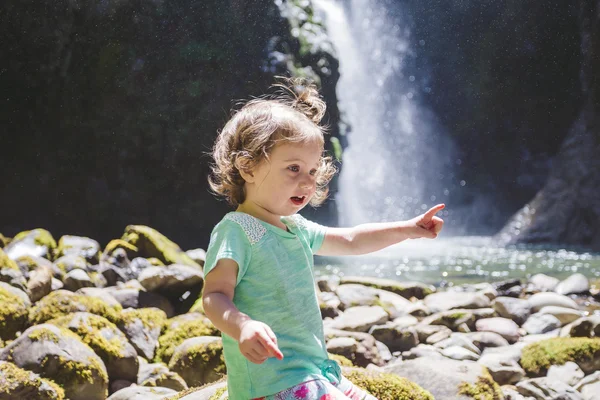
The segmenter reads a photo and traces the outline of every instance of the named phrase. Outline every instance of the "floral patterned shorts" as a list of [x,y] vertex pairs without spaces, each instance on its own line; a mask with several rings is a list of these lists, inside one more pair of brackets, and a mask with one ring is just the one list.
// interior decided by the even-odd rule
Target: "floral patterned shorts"
[[349,400],[377,400],[375,397],[358,388],[349,381],[345,377],[341,377],[340,383],[336,385],[323,380],[313,380],[302,383],[273,395],[257,398],[252,400]]

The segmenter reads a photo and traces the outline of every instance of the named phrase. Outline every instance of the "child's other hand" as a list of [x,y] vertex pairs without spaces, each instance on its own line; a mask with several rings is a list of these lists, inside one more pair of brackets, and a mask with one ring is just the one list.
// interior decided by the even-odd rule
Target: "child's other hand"
[[425,213],[410,220],[409,223],[414,229],[410,238],[436,238],[443,227],[444,221],[435,215],[438,212],[445,208],[445,204],[438,204],[430,209]]
[[252,320],[245,323],[241,329],[239,343],[239,347],[242,354],[250,361],[257,364],[262,364],[268,357],[275,357],[280,360],[284,357],[277,345],[277,338],[269,326],[259,321]]

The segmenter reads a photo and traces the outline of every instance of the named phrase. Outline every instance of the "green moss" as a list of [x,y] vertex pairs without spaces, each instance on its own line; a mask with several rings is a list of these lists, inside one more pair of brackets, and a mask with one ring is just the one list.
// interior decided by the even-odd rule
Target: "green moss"
[[6,340],[13,339],[16,333],[20,331],[26,326],[28,313],[26,305],[20,297],[7,290],[0,286],[0,338]]
[[200,268],[199,264],[193,261],[186,253],[181,250],[179,246],[157,231],[149,227],[141,225],[128,225],[122,239],[131,245],[136,246],[139,250],[140,256],[148,258],[155,257],[160,260],[166,265],[176,263],[190,266]]
[[[87,270],[87,262],[85,258],[77,255],[78,256],[70,256],[67,258],[60,258],[56,260],[55,265],[65,274],[70,271],[77,268],[81,269],[85,271]],[[64,261],[67,260],[68,264]]]
[[7,246],[12,240],[11,238],[7,237],[0,233],[0,248],[3,248]]
[[499,385],[494,381],[488,370],[484,368],[484,373],[480,376],[475,384],[463,382],[459,385],[459,393],[473,398],[477,400],[502,400],[504,397]]
[[341,366],[349,367],[353,367],[354,365],[351,360],[341,355],[334,354],[328,353],[330,359],[334,360],[335,361]]
[[600,338],[553,338],[530,344],[523,349],[520,363],[524,369],[529,375],[538,376],[545,375],[551,365],[562,365],[569,361],[579,364],[583,362],[589,362],[600,357]]
[[47,321],[47,323],[63,328],[68,329],[75,334],[97,354],[104,360],[119,359],[124,357],[124,342],[126,342],[126,338],[123,333],[122,336],[114,336],[109,340],[104,337],[101,332],[102,329],[108,329],[114,332],[121,333],[116,326],[105,318],[97,315],[88,315],[81,319],[80,323],[76,326],[71,325],[71,321],[75,318],[75,315],[71,314]]
[[148,258],[147,260],[151,265],[156,266],[165,266],[165,264],[159,259],[155,257],[150,257],[152,258]]
[[396,375],[357,368],[344,369],[344,376],[358,387],[367,391],[379,400],[434,400],[434,398],[430,393],[411,381]]
[[39,324],[49,320],[75,312],[83,311],[102,316],[114,323],[118,322],[119,318],[119,314],[122,310],[122,306],[110,306],[100,299],[95,297],[91,297],[62,290],[58,290],[49,294],[43,298],[33,307],[29,310],[29,319],[32,325]]
[[467,313],[463,312],[457,312],[443,317],[446,318],[446,319],[455,321],[464,317],[468,315]]
[[133,259],[137,255],[138,251],[137,247],[121,239],[114,239],[109,242],[105,248],[103,252],[103,256],[109,256],[118,248],[124,249],[129,259]]
[[159,346],[156,351],[155,362],[163,362],[168,364],[170,359],[173,354],[175,348],[184,341],[189,338],[200,336],[214,336],[218,335],[218,330],[212,326],[204,323],[198,319],[182,322],[180,325],[175,328],[169,329],[159,338]]
[[[17,394],[11,392],[18,387],[20,388],[19,393],[21,394],[25,392],[38,393],[35,399],[61,400],[65,399],[65,395],[64,390],[51,380],[45,379],[35,375],[29,371],[24,370],[9,362],[4,362],[0,364],[0,373],[3,383],[0,387],[0,398],[5,397],[2,395],[7,395],[12,399],[11,395]],[[42,386],[44,383],[52,388],[52,391],[42,391]]]
[[19,233],[14,237],[13,241],[18,241],[23,239],[29,236],[29,235],[33,235],[34,239],[34,243],[39,246],[45,246],[48,250],[48,259],[53,260],[54,253],[57,247],[56,241],[55,240],[50,232],[44,229],[39,228],[29,231],[24,231]]
[[99,378],[108,383],[108,377],[103,367],[97,359],[93,357],[88,358],[89,364],[67,359],[61,355],[57,358],[47,356],[41,361],[40,365],[43,369],[52,360],[57,360],[59,365],[57,369],[57,374],[53,375],[53,380],[63,387],[74,387],[86,383],[93,384],[95,380]]
[[118,324],[120,326],[125,326],[134,323],[139,319],[143,325],[151,329],[157,328],[162,330],[167,320],[167,317],[164,311],[156,308],[141,308],[139,309],[129,309],[121,314],[121,318]]
[[[172,396],[163,400],[178,400],[188,395],[199,391],[205,389],[210,386],[223,382],[225,382],[227,378],[223,376],[220,380],[203,385],[202,386],[189,388],[178,393]],[[213,400],[213,397],[219,393],[222,395],[225,392],[220,389],[212,396],[208,400]],[[225,398],[221,400],[226,400]]]
[[16,262],[9,258],[6,254],[1,248],[0,250],[0,268],[6,268],[20,271]]
[[35,331],[31,333],[30,333],[28,337],[33,341],[51,341],[56,344],[58,344],[60,340],[60,338],[55,333],[48,329],[39,329]]
[[211,400],[224,400],[228,399],[228,397],[224,397],[226,398],[222,399],[222,397],[227,391],[227,389],[226,387],[222,387],[222,388],[217,389],[215,393],[208,399]]
[[[177,353],[172,356],[169,362],[169,369],[178,372],[189,370],[195,370],[212,371],[217,376],[224,376],[226,373],[225,361],[223,355],[223,350],[222,341],[208,343],[199,343],[186,349],[185,353]],[[190,385],[197,384],[201,382],[194,382],[194,379],[187,378],[182,375]]]

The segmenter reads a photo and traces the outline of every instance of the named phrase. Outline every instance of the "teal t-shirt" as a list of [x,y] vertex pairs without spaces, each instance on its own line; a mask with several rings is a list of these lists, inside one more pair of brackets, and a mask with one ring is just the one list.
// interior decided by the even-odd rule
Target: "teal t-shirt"
[[[218,223],[212,232],[204,267],[205,277],[213,269],[220,258],[232,259],[238,263],[238,275],[233,302],[240,311],[270,326],[277,338],[278,345],[284,356],[283,360],[268,358],[263,364],[254,364],[244,357],[239,350],[238,343],[226,334],[222,334],[225,360],[227,368],[229,400],[245,400],[274,394],[305,381],[316,379],[326,379],[338,365],[328,360],[323,331],[323,326],[316,292],[313,268],[314,264],[313,255],[322,245],[326,228],[310,221],[298,214],[288,217],[282,217],[281,221],[288,227],[288,232],[242,212],[230,212]],[[339,367],[334,375],[339,380]]]

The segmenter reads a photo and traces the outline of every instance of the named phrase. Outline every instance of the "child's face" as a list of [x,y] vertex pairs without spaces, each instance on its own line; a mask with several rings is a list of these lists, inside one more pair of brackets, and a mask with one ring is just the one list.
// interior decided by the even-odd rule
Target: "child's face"
[[307,143],[284,143],[276,145],[270,155],[269,160],[263,160],[252,172],[251,182],[246,182],[246,203],[250,202],[253,206],[257,206],[275,217],[293,215],[307,205],[316,191],[316,175],[321,158],[322,146],[316,142]]

